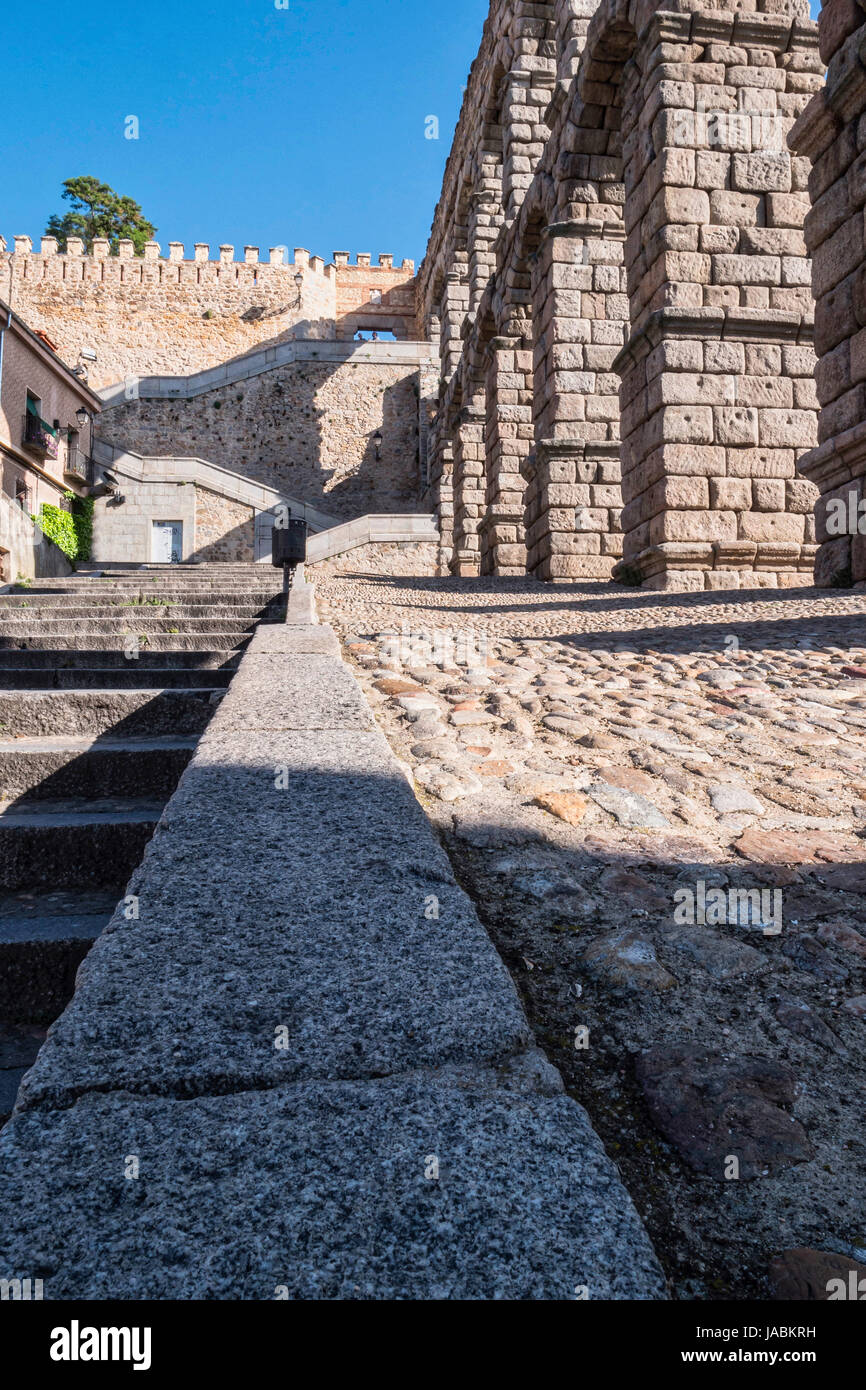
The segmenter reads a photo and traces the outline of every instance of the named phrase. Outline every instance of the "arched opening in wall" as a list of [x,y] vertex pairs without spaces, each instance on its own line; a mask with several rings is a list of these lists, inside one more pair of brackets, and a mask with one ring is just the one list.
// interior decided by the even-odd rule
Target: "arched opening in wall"
[[534,524],[540,511],[535,462],[535,442],[538,436],[537,418],[548,357],[549,324],[545,315],[547,293],[540,254],[549,216],[540,208],[534,207],[523,214],[524,225],[515,266],[515,294],[520,295],[520,303],[515,306],[515,314],[524,320],[522,340],[523,384],[526,397],[522,427],[518,432],[519,458],[521,530],[524,553],[523,561],[525,570],[531,572],[533,568]]
[[535,444],[527,500],[528,569],[539,578],[552,580],[608,578],[621,554],[622,498],[619,461],[620,383],[613,366],[629,335],[629,311],[624,260],[626,184],[622,132],[623,95],[628,85],[636,35],[626,23],[593,33],[594,20],[580,66],[576,94],[556,167],[555,215],[542,233],[533,264],[534,373],[533,378]]
[[454,394],[454,416],[456,423],[454,439],[454,495],[455,541],[451,570],[460,576],[478,575],[480,570],[481,529],[485,500],[486,381],[485,377],[486,347],[496,327],[489,313],[477,326],[476,332],[467,344],[458,376],[460,392]]
[[354,334],[354,341],[381,342],[395,342],[399,340],[394,332],[377,326],[361,324],[357,327]]
[[505,165],[505,130],[502,123],[502,95],[506,76],[501,64],[493,72],[489,98],[481,125],[480,146],[475,154],[473,186],[468,202],[467,220],[468,230],[468,259],[470,266],[471,306],[476,307],[492,274],[495,257],[493,246],[505,219],[505,194],[503,190],[503,169]]

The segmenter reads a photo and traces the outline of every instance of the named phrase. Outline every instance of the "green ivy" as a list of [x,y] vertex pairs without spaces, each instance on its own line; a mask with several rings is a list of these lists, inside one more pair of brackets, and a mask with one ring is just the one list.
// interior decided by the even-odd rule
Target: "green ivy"
[[43,533],[63,551],[71,561],[88,559],[91,553],[94,503],[93,498],[82,498],[68,491],[65,495],[71,506],[70,510],[42,503],[40,518],[32,518],[40,527]]
[[93,497],[80,497],[73,494],[66,494],[72,498],[72,514],[78,541],[78,548],[77,559],[85,561],[91,557],[93,528],[94,502]]

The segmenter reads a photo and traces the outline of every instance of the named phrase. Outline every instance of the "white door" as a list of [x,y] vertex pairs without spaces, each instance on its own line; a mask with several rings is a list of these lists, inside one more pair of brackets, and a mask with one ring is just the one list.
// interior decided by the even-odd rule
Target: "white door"
[[183,524],[178,521],[154,521],[152,535],[152,560],[156,563],[180,563],[182,559],[182,546]]
[[270,563],[272,555],[272,537],[275,515],[273,511],[257,512],[255,518],[255,538],[254,557],[256,562],[263,563]]

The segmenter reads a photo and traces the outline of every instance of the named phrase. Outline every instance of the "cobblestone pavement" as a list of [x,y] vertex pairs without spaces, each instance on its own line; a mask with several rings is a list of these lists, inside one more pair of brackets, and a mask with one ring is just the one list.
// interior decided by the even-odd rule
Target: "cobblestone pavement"
[[427,580],[350,576],[317,582],[320,617],[336,626],[376,713],[520,989],[540,1042],[590,1115],[643,1215],[679,1298],[808,1297],[854,1267],[866,1277],[863,1104],[866,1012],[866,594],[804,589],[725,594],[654,594],[603,584],[550,587],[528,580]]

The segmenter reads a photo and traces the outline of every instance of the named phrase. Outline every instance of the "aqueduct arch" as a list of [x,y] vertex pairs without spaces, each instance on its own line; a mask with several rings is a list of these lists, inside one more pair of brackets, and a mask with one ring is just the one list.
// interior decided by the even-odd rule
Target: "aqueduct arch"
[[[446,393],[435,433],[439,455],[457,431],[483,432],[483,505],[476,556],[464,545],[452,562],[456,572],[531,573],[551,580],[615,574],[648,587],[693,589],[807,582],[815,558],[814,487],[797,475],[797,460],[816,443],[812,303],[802,222],[808,209],[806,161],[788,153],[786,132],[823,79],[807,0],[748,0],[734,11],[698,4],[668,12],[638,0],[606,0],[598,7],[573,0],[553,6],[492,5],[484,42],[504,31],[530,74],[528,89],[549,98],[533,128],[523,123],[524,148],[533,151],[533,177],[509,197],[495,241],[495,266],[478,302],[467,307],[461,328],[463,361],[474,361],[470,408],[465,389],[459,426]],[[431,247],[420,276],[422,294],[433,275],[448,208],[440,201]],[[510,104],[510,129],[531,111]],[[484,346],[489,358],[482,389],[477,357]],[[474,137],[462,120],[454,149]],[[510,143],[505,139],[504,187],[508,187]]]

